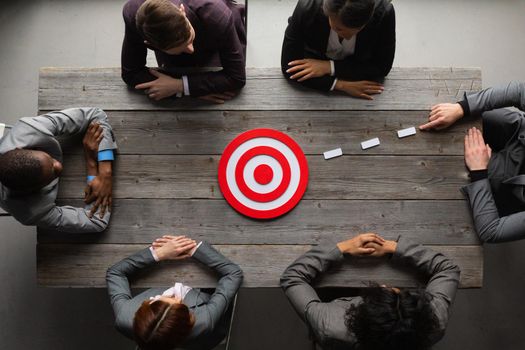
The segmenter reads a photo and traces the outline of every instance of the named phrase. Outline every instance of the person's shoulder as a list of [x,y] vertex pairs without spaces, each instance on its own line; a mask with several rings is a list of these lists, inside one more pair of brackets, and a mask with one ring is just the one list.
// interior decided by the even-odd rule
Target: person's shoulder
[[394,7],[391,0],[376,0],[375,3],[374,15],[373,16],[374,20],[380,20],[387,16],[388,16],[394,13]]
[[297,10],[301,11],[301,12],[310,14],[322,12],[323,0],[299,0],[297,4],[296,9]]
[[233,15],[231,10],[227,3],[227,0],[191,0],[186,3],[189,8],[197,17],[202,24],[214,33],[218,33],[222,32],[221,29],[227,27],[232,19]]
[[129,0],[124,4],[123,9],[123,16],[126,21],[135,21],[135,17],[137,12],[140,7],[145,1],[146,0]]

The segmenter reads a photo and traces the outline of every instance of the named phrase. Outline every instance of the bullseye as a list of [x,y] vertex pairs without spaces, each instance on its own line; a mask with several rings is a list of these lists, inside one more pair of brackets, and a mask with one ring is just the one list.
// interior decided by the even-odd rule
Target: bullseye
[[270,129],[254,129],[237,136],[225,149],[219,162],[218,177],[220,189],[224,197],[231,206],[241,213],[250,217],[261,219],[266,219],[278,217],[292,210],[302,197],[306,189],[308,181],[308,168],[306,158],[298,144],[288,136],[278,131]]
[[273,177],[273,171],[271,167],[265,164],[261,164],[256,167],[254,173],[254,177],[257,182],[262,185],[266,185],[271,182],[271,181]]

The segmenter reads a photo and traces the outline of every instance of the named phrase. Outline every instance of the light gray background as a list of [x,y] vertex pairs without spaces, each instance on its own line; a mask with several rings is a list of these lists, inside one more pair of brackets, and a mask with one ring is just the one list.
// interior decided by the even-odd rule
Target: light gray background
[[[95,67],[119,66],[123,28],[121,9],[125,1],[92,0],[88,1],[4,1],[0,5],[0,122],[13,122],[20,117],[35,115],[37,108],[38,68],[44,66]],[[133,349],[133,345],[114,330],[112,316],[105,290],[37,288],[35,284],[35,256],[36,234],[34,228],[24,227],[9,217],[0,217],[0,349]],[[395,4],[397,16],[397,43],[395,66],[447,66],[482,67],[484,87],[524,78],[525,37],[525,0],[396,0]],[[446,336],[436,349],[523,349],[525,342],[525,304],[521,300],[525,286],[525,277],[522,268],[525,264],[525,241],[485,247],[485,287],[480,290],[463,290],[459,292]],[[281,291],[277,289],[244,290],[240,292],[238,316],[235,322],[232,343],[232,349],[309,349],[306,329],[290,308]],[[284,0],[249,0],[248,67],[279,67],[281,44],[287,18],[292,11],[296,1]]]

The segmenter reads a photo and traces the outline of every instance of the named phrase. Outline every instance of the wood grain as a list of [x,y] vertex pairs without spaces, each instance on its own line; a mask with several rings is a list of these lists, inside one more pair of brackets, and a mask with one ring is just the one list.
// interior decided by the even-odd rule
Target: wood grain
[[120,78],[120,68],[42,68],[40,72],[39,93],[39,110],[53,110],[82,105],[95,105],[107,110],[186,110],[190,109],[215,110],[369,110],[428,110],[431,105],[441,102],[455,102],[462,97],[463,93],[479,90],[481,86],[480,69],[467,69],[435,68],[430,69],[408,68],[395,68],[384,84],[386,90],[372,101],[358,99],[335,93],[321,93],[307,89],[285,80],[281,74],[279,68],[248,68],[246,85],[239,95],[224,105],[209,104],[198,99],[184,98],[153,103],[141,92],[129,90]]
[[[278,112],[258,111],[134,111],[127,112],[110,111],[108,116],[119,146],[118,154],[221,154],[228,143],[243,132],[257,128],[271,128],[284,132],[295,140],[301,147],[305,154],[320,155],[325,151],[341,147],[346,155],[463,155],[463,143],[465,130],[473,126],[480,127],[480,120],[463,119],[444,132],[419,132],[414,136],[398,139],[396,131],[413,126],[417,127],[427,121],[428,111],[282,111]],[[78,138],[64,142],[64,152],[82,154],[81,141]],[[365,152],[361,151],[360,142],[377,136],[381,141],[381,146],[370,149]]]
[[[109,266],[145,247],[140,245],[74,244],[38,244],[38,284],[43,286],[62,287],[105,287],[105,274]],[[311,247],[307,245],[225,245],[215,247],[242,268],[245,276],[242,287],[252,288],[263,287],[278,287],[280,275],[289,264]],[[411,287],[424,284],[426,279],[417,274],[414,267],[396,264],[387,259],[354,259],[346,259],[344,264],[331,270],[316,283],[316,287],[362,287],[367,281],[376,281],[382,284],[401,287]],[[133,287],[167,287],[175,281],[181,281],[194,287],[215,287],[217,278],[210,270],[191,260],[170,263],[162,263],[137,276],[133,283]],[[482,246],[433,246],[432,248],[453,259],[461,269],[461,288],[482,287]]]
[[[206,240],[214,244],[317,244],[324,241],[335,242],[363,232],[376,232],[390,239],[397,239],[400,234],[426,244],[475,245],[480,243],[472,225],[468,206],[465,201],[443,201],[439,200],[423,201],[395,201],[303,200],[288,214],[275,220],[263,221],[252,220],[236,212],[223,200],[169,200],[151,199],[149,200],[115,200],[109,229],[101,234],[77,234],[50,232],[40,229],[38,239],[40,243],[86,242],[97,243],[150,243],[156,238],[166,233],[179,234],[186,234],[197,240]],[[70,202],[66,204],[82,205],[77,202]]]
[[[321,156],[307,156],[309,171],[309,183],[304,198],[309,199],[464,199],[458,188],[469,183],[462,156],[344,156],[327,161]],[[114,198],[222,198],[217,178],[217,171],[220,157],[203,155],[190,156],[156,155],[124,155],[119,157],[114,166]],[[85,183],[84,159],[79,155],[65,159],[66,166],[60,180],[59,198],[83,198],[83,191]]]

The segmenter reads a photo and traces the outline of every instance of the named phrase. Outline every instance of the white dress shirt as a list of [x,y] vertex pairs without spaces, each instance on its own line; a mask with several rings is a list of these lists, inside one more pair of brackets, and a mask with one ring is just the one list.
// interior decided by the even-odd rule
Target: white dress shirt
[[[335,31],[331,30],[330,31],[326,52],[326,56],[332,60],[330,60],[331,70],[331,76],[335,76],[335,67],[334,60],[341,60],[345,58],[354,54],[355,50],[356,40],[357,34],[352,37],[353,38],[340,40],[338,35]],[[330,90],[332,91],[334,90],[337,80],[336,78]]]

